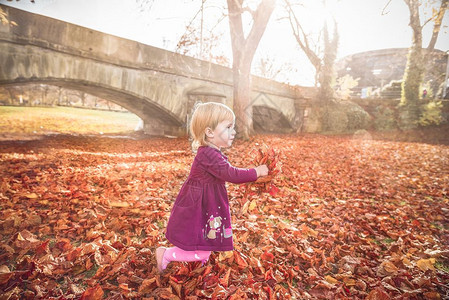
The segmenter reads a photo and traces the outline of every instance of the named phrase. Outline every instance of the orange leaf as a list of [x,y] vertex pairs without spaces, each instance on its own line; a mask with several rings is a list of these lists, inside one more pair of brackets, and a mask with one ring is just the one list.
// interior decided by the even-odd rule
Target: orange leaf
[[154,277],[152,278],[143,280],[143,281],[138,290],[138,291],[140,294],[144,294],[150,292],[152,289],[152,285],[156,282],[156,278]]
[[428,259],[422,259],[418,260],[416,264],[417,264],[418,268],[423,271],[431,270],[435,270],[434,263],[435,265],[435,258],[432,258]]
[[228,287],[230,274],[231,272],[231,268],[228,268],[228,269],[224,277],[219,279],[220,284],[224,286],[224,287]]
[[130,291],[127,283],[120,283],[119,285],[119,289],[120,288],[122,292],[128,293]]
[[8,283],[8,282],[13,275],[15,273],[11,272],[7,272],[3,273],[0,273],[0,284],[3,285],[7,283]]
[[86,290],[82,295],[80,299],[81,300],[98,300],[103,298],[104,293],[100,285],[96,285],[95,287],[92,287]]
[[393,275],[397,274],[398,270],[399,270],[392,262],[388,261],[384,261],[379,267],[378,272],[379,276],[389,275]]
[[202,276],[204,277],[208,275],[212,271],[212,267],[213,266],[209,265],[204,269]]
[[219,253],[218,261],[219,260],[220,261],[226,260],[232,257],[233,257],[234,254],[233,251],[223,251]]
[[238,266],[243,269],[244,267],[245,269],[248,265],[248,264],[237,251],[234,251],[234,258]]
[[252,200],[248,207],[249,211],[253,211],[257,206],[257,202],[256,200]]
[[261,259],[264,260],[266,260],[272,262],[274,261],[274,256],[273,254],[266,251],[261,255]]
[[25,195],[26,198],[31,199],[37,199],[38,197],[39,196],[35,193],[32,193]]
[[425,299],[430,300],[440,300],[441,298],[440,294],[438,292],[432,291],[431,292],[427,292],[423,294]]
[[72,251],[68,253],[66,257],[67,261],[72,261],[72,262],[76,260],[80,255],[81,251],[81,248],[77,248]]
[[382,288],[380,288],[378,287],[371,291],[365,299],[368,300],[389,300],[391,299],[387,292]]
[[109,204],[111,207],[124,208],[130,207],[130,204],[127,202],[121,202],[115,201],[111,201]]
[[334,284],[338,283],[338,280],[329,275],[327,275],[323,278],[329,283]]

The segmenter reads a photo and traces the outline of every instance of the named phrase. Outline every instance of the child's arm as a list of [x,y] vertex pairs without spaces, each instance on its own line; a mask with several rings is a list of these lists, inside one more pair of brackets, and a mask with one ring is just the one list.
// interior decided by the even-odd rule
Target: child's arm
[[214,176],[224,181],[234,183],[242,183],[256,181],[258,177],[268,175],[268,169],[266,165],[262,165],[255,168],[246,169],[233,167],[220,153],[211,148],[204,151],[204,159],[202,159],[202,163],[208,172]]

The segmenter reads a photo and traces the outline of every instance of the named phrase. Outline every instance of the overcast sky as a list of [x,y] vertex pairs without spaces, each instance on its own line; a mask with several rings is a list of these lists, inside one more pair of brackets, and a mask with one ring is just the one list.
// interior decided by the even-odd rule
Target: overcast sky
[[[34,4],[28,0],[12,1],[0,0],[2,4],[8,5],[104,32],[173,51],[186,26],[201,7],[201,0],[155,0],[151,8],[141,12],[136,0],[35,0]],[[410,47],[411,41],[411,33],[408,10],[403,0],[394,0],[384,9],[388,0],[327,0],[330,4],[328,12],[316,6],[322,1],[309,0],[309,5],[300,18],[310,31],[318,31],[321,26],[319,25],[326,16],[332,14],[337,19],[340,38],[338,58],[350,54],[377,49]],[[296,71],[293,78],[283,78],[293,84],[313,85],[312,68],[298,48],[290,30],[285,21],[279,21],[280,13],[276,13],[271,19],[258,49],[257,57],[271,57],[280,64],[289,62]],[[226,0],[207,0],[205,4],[204,21],[213,22],[221,12],[220,8],[225,6]],[[447,12],[436,48],[445,51],[449,51],[449,15]],[[426,26],[424,33],[424,47],[430,39],[431,26]],[[230,44],[228,40],[223,42],[223,52],[230,54]],[[224,20],[223,27],[227,30],[228,23]]]

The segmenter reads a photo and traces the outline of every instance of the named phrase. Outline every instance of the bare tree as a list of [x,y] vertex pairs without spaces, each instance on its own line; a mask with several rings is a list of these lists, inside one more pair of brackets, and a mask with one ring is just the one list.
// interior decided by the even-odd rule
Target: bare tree
[[292,69],[292,66],[284,62],[281,66],[276,64],[276,59],[272,57],[268,56],[264,56],[259,59],[256,63],[255,67],[253,68],[254,70],[254,74],[255,74],[262,77],[273,80],[276,80],[283,71],[287,71]]
[[[247,6],[243,6],[243,0],[227,0],[228,4],[229,18],[229,25],[231,34],[232,48],[232,66],[234,86],[234,111],[236,115],[236,125],[239,129],[239,133],[243,139],[248,139],[252,131],[252,111],[250,94],[251,90],[251,82],[250,78],[251,66],[255,53],[276,4],[276,0],[262,0],[255,11]],[[245,37],[242,15],[249,12],[252,18],[252,26],[247,36]]]
[[[324,103],[330,102],[334,97],[334,92],[332,85],[334,74],[334,65],[337,53],[338,44],[339,38],[337,25],[334,19],[334,32],[332,38],[329,36],[327,22],[324,23],[322,33],[323,41],[317,40],[313,41],[311,35],[305,31],[295,12],[294,6],[290,0],[284,0],[285,5],[288,13],[288,19],[294,36],[298,44],[309,60],[315,69],[315,80],[316,84],[319,84],[319,100]],[[318,45],[316,44],[325,46],[314,48],[313,45]],[[318,37],[320,40],[321,34]]]
[[[232,45],[233,63],[232,62],[234,90],[233,92],[234,102],[234,109],[236,116],[236,125],[239,130],[239,134],[243,139],[248,139],[252,132],[252,110],[250,98],[251,85],[250,76],[252,62],[260,40],[264,33],[268,22],[274,9],[276,0],[261,0],[256,9],[251,9],[248,5],[249,1],[239,0],[227,0],[229,22]],[[209,28],[204,28],[202,12],[204,8],[205,0],[203,0],[202,5],[200,10],[194,15],[177,45],[177,52],[185,55],[189,55],[227,66],[229,64],[225,55],[220,53],[215,52],[220,42],[221,38],[220,34],[214,31],[220,22],[225,19],[226,13],[216,19],[216,24]],[[244,14],[248,14],[251,18],[251,27],[247,31],[244,22]],[[201,28],[198,28],[198,17],[201,17]],[[244,32],[248,32],[247,36]]]
[[205,5],[206,0],[202,0],[202,4],[200,8],[190,21],[184,33],[181,37],[177,44],[176,52],[185,55],[187,55],[229,67],[230,65],[230,61],[223,52],[219,52],[224,33],[219,30],[220,25],[227,17],[225,11],[225,7],[220,7],[214,6],[214,8],[219,9],[222,15],[215,15],[210,26],[205,26],[206,21],[203,12],[206,8],[212,8]]

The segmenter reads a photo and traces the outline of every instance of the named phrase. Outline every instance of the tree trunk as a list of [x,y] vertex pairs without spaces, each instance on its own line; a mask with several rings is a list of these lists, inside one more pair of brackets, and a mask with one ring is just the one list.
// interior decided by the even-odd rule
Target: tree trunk
[[400,126],[405,129],[416,128],[418,124],[419,116],[419,102],[420,88],[423,78],[424,69],[423,66],[422,39],[422,30],[419,13],[419,0],[404,0],[408,7],[410,12],[410,26],[413,32],[413,36],[412,45],[409,51],[406,69],[404,75],[404,79],[402,85],[401,100],[401,104],[403,111],[401,115]]
[[41,104],[46,106],[48,105],[47,100],[47,96],[49,88],[48,86],[44,86],[43,88],[42,97],[42,102]]
[[6,88],[7,92],[8,92],[10,97],[9,98],[9,104],[11,105],[15,105],[15,96],[11,88]]
[[243,28],[242,15],[244,11],[243,4],[243,0],[227,0],[229,15],[229,19],[233,56],[233,70],[234,90],[233,92],[234,110],[236,117],[236,126],[240,137],[244,139],[248,139],[252,132],[252,108],[250,95],[251,89],[250,71],[253,58],[258,45],[265,30],[270,17],[274,9],[276,0],[262,0],[256,11],[251,11],[253,19],[253,24],[247,37],[245,39]]
[[247,140],[252,133],[253,125],[251,98],[251,85],[250,72],[239,72],[234,70],[233,74],[234,84],[233,96],[234,98],[234,110],[236,117],[236,127],[238,130],[238,136],[246,140]]
[[320,86],[319,95],[320,101],[324,102],[324,104],[329,104],[335,97],[335,93],[333,87],[333,81],[335,77],[334,70],[334,66],[337,54],[338,42],[338,37],[337,24],[335,23],[335,27],[334,34],[332,40],[330,38],[328,32],[327,24],[324,25],[324,53],[322,63],[320,70],[319,77]]

